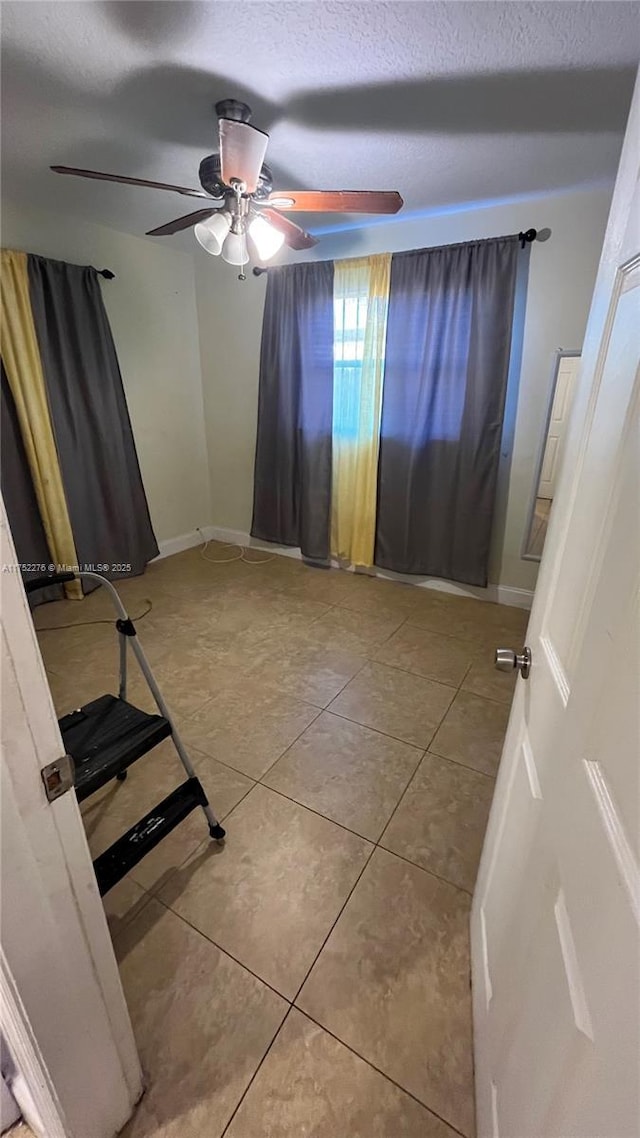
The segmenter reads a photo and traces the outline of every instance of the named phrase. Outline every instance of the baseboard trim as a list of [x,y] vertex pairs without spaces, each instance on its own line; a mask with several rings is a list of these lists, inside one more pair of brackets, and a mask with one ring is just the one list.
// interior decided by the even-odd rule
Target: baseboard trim
[[154,560],[156,561],[181,552],[201,544],[203,539],[200,532],[194,531],[173,538],[158,542],[159,554]]
[[518,607],[526,610],[530,610],[532,606],[534,595],[534,591],[516,587],[496,585],[497,599],[498,603],[513,607]]
[[206,540],[211,540],[241,546],[247,548],[252,548],[278,555],[301,559],[301,552],[299,548],[284,546],[262,541],[253,537],[248,533],[222,527],[211,526],[202,528],[202,532]]
[[[381,578],[403,582],[421,588],[426,588],[454,595],[473,598],[529,610],[533,600],[533,591],[511,586],[491,584],[484,588],[462,585],[442,579],[426,577],[424,578],[377,569],[375,575]],[[202,534],[205,539],[257,549],[279,555],[300,559],[301,555],[300,549],[266,542],[251,537],[248,533],[218,526],[202,527]],[[190,544],[196,544],[200,538],[196,535],[197,540]]]

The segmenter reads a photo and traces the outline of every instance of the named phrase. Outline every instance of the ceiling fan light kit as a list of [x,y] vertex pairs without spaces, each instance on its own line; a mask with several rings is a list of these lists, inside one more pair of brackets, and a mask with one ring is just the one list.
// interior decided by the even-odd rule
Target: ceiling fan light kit
[[284,234],[273,227],[264,217],[258,214],[250,221],[248,232],[258,254],[259,259],[263,262],[269,261],[281,248],[285,240]]
[[194,224],[194,234],[201,247],[207,252],[213,255],[220,255],[231,226],[231,214],[225,210],[220,210],[208,219]]
[[249,261],[246,234],[242,231],[234,232],[232,229],[224,243],[222,251],[222,257],[228,264],[242,267]]
[[235,99],[224,99],[214,106],[218,117],[219,154],[205,156],[200,164],[199,175],[202,189],[198,190],[142,179],[75,168],[52,166],[53,172],[165,190],[202,199],[211,203],[211,209],[203,208],[147,232],[148,236],[165,236],[193,227],[196,239],[205,251],[241,268],[239,279],[246,279],[243,271],[251,247],[263,263],[273,258],[284,244],[295,250],[309,249],[317,244],[317,239],[278,211],[335,212],[393,214],[398,212],[404,202],[397,191],[274,191],[271,171],[264,161],[269,135],[250,124],[251,111],[248,105]]

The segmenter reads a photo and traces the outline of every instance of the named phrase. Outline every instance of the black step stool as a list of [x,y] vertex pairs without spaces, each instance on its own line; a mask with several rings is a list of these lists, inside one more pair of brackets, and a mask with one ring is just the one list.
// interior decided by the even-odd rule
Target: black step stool
[[[128,615],[114,586],[105,578],[93,572],[69,572],[35,578],[24,583],[27,593],[53,584],[80,578],[93,579],[109,591],[118,615],[115,625],[120,640],[120,673],[119,696],[105,694],[60,719],[59,725],[66,753],[72,758],[75,770],[74,784],[78,801],[84,800],[114,778],[124,780],[130,766],[166,739],[171,737],[188,778],[93,861],[100,894],[104,895],[198,806],[205,812],[211,838],[220,841],[226,834],[213,813],[189,757],[184,748]],[[149,714],[126,701],[127,665],[127,644],[132,649],[155,700],[160,714]]]

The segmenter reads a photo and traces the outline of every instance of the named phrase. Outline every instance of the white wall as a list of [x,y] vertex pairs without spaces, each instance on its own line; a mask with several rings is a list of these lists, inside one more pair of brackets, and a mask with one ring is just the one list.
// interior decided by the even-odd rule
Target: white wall
[[141,468],[155,533],[159,543],[177,537],[209,523],[211,513],[200,360],[193,257],[161,242],[140,238],[57,214],[34,211],[3,202],[1,235],[3,246],[66,261],[111,269],[117,276],[101,286],[117,350]]
[[[511,376],[489,579],[492,583],[524,589],[534,588],[538,565],[521,559],[520,553],[556,348],[581,348],[611,197],[611,189],[598,188],[510,203],[374,224],[370,227],[325,235],[312,256],[325,259],[423,247],[517,232],[531,227],[552,229],[550,239],[532,245],[519,374]],[[205,413],[211,484],[212,518],[214,525],[248,532],[251,518],[260,336],[266,276],[238,282],[233,268],[197,249],[195,259]]]

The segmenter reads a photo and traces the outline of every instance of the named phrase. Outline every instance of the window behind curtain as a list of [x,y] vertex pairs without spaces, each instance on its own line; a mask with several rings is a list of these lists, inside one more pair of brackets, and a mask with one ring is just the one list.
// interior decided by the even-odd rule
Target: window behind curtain
[[346,439],[356,439],[359,434],[362,369],[364,358],[366,321],[369,307],[368,280],[365,276],[358,291],[349,290],[350,295],[334,295],[334,412],[333,435]]
[[334,278],[333,476],[332,481],[332,554],[356,565],[369,566],[373,563],[378,461],[391,256],[387,254],[336,263]]

